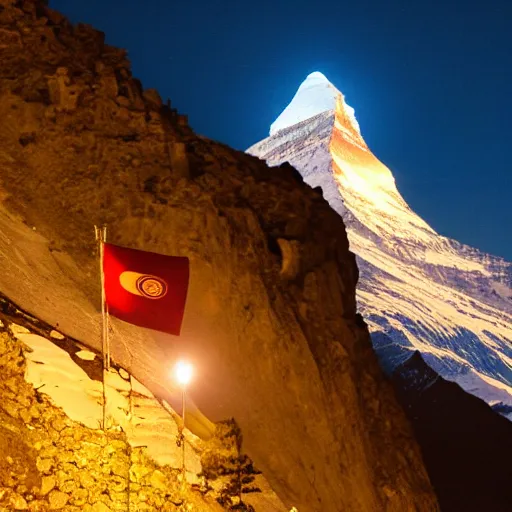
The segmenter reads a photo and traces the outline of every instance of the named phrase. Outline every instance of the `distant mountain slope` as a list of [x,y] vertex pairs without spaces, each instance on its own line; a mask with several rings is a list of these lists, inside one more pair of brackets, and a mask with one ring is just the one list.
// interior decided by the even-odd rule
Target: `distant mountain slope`
[[390,372],[416,350],[420,351],[427,362],[444,377],[457,382],[466,390],[491,404],[500,403],[512,407],[512,264],[437,234],[429,225],[413,212],[397,190],[392,173],[373,155],[362,137],[352,108],[347,105],[342,94],[321,73],[316,72],[307,77],[290,104],[272,126],[270,136],[248,149],[248,153],[266,160],[271,166],[288,162],[298,170],[312,187],[320,186],[326,199],[345,221],[352,251],[356,254],[361,275],[358,288],[359,309],[369,324],[373,341],[384,367]]
[[510,483],[510,461],[512,457],[512,424],[480,400],[463,391],[458,385],[442,378],[427,365],[419,353],[415,353],[394,371],[393,378],[399,397],[412,424],[423,451],[423,456],[443,512],[479,512],[483,511],[508,512],[512,503],[512,487]]

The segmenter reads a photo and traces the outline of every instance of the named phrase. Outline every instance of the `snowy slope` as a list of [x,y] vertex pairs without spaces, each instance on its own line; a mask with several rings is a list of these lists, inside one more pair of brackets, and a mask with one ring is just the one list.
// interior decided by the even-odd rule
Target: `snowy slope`
[[321,186],[324,196],[345,221],[352,251],[356,254],[361,274],[358,289],[359,308],[369,325],[374,343],[384,368],[389,371],[406,360],[414,350],[419,350],[427,362],[444,377],[457,382],[466,390],[490,403],[512,404],[512,264],[439,235],[409,207],[398,191],[391,171],[374,156],[363,139],[352,108],[347,105],[343,96],[321,73],[312,73],[301,86],[292,101],[272,126],[270,136],[248,149],[248,153],[266,160],[271,166],[290,162],[312,187]]
[[[113,368],[105,375],[106,385],[106,417],[108,428],[121,428],[126,434],[131,447],[146,446],[149,456],[161,465],[169,465],[174,468],[181,468],[182,451],[176,444],[180,419],[170,407],[164,408],[150,391],[125,371]],[[25,380],[49,396],[55,405],[61,408],[69,418],[92,429],[101,429],[103,418],[103,387],[100,381],[92,379],[70,356],[67,352],[42,336],[32,333],[24,327],[12,324],[10,328],[14,335],[31,349],[26,355],[27,363]],[[199,444],[199,439],[185,428],[184,433],[187,445],[186,456],[187,478],[193,482],[197,481],[197,476],[201,471],[200,456],[194,447]],[[81,360],[92,361],[97,357],[93,352],[82,350],[76,354]]]

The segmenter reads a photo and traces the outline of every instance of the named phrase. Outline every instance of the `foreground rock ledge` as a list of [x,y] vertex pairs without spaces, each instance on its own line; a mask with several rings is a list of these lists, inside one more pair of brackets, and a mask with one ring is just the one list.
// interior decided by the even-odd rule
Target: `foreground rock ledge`
[[54,406],[43,392],[35,389],[25,381],[26,363],[24,355],[31,349],[11,336],[0,322],[0,368],[2,376],[0,385],[0,511],[27,510],[33,512],[53,510],[96,512],[108,512],[116,510],[159,511],[172,511],[187,510],[201,512],[207,510],[222,510],[212,493],[194,491],[190,485],[181,486],[181,472],[168,466],[159,467],[147,455],[145,447],[132,448],[123,432],[110,431],[106,433],[101,430],[88,428],[69,419],[62,410]]
[[195,135],[187,125],[187,120],[131,76],[125,52],[105,45],[103,34],[83,25],[72,27],[64,17],[46,7],[44,1],[0,1],[0,195],[2,202],[0,209],[0,291],[33,314],[94,349],[100,346],[97,266],[92,225],[108,223],[110,242],[158,252],[191,257],[192,279],[183,335],[178,339],[146,332],[113,322],[113,358],[150,389],[179,409],[178,395],[168,386],[168,362],[184,353],[195,362],[200,377],[190,392],[197,406],[188,427],[206,437],[211,426],[198,410],[214,421],[234,417],[243,429],[246,449],[286,504],[306,512],[436,510],[437,505],[410,428],[375,360],[365,323],[356,315],[355,288],[358,273],[340,220],[320,195],[303,184],[298,174],[289,166],[273,171],[256,159]]

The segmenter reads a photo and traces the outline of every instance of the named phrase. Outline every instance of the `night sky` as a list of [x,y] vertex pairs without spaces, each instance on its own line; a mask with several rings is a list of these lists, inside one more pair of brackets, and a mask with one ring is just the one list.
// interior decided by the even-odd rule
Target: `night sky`
[[512,166],[509,157],[512,135],[512,0],[385,0],[354,0],[350,3],[339,0],[261,0],[255,3],[242,0],[50,0],[50,6],[69,16],[72,21],[89,23],[106,33],[108,43],[128,49],[134,73],[146,87],[158,88],[164,100],[168,97],[180,112],[187,114],[194,131],[242,150],[267,136],[270,125],[289,102],[299,85],[311,71],[322,71],[345,95],[348,103],[355,108],[364,138],[375,154],[393,171],[399,189],[412,208],[440,233],[512,261]]

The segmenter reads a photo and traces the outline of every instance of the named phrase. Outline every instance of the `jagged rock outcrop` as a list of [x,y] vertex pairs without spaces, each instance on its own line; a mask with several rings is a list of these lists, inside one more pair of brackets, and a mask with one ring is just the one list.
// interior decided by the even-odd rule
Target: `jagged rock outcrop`
[[392,377],[400,399],[412,423],[421,446],[428,471],[438,496],[443,512],[478,512],[484,510],[507,512],[512,502],[512,489],[510,485],[510,461],[512,457],[512,423],[494,411],[483,401],[467,393],[458,385],[444,379],[426,364],[419,352],[415,352],[407,361],[396,368]]
[[152,391],[180,410],[178,394],[169,381],[168,370],[177,355],[185,355],[195,363],[197,378],[189,393],[198,408],[191,409],[189,428],[206,439],[213,432],[200,411],[213,421],[234,417],[243,430],[245,448],[288,507],[295,506],[302,512],[437,510],[437,505],[411,430],[375,360],[365,323],[356,313],[355,294],[357,270],[341,220],[322,197],[303,183],[299,174],[286,165],[277,173],[259,160],[195,135],[181,116],[131,76],[125,53],[104,44],[103,34],[83,25],[73,26],[38,0],[0,0],[0,261],[0,290],[23,308],[88,346],[100,348],[99,281],[92,225],[107,224],[109,242],[163,253],[188,256],[192,263],[191,285],[182,336],[178,338],[134,328],[112,320],[112,357]]

